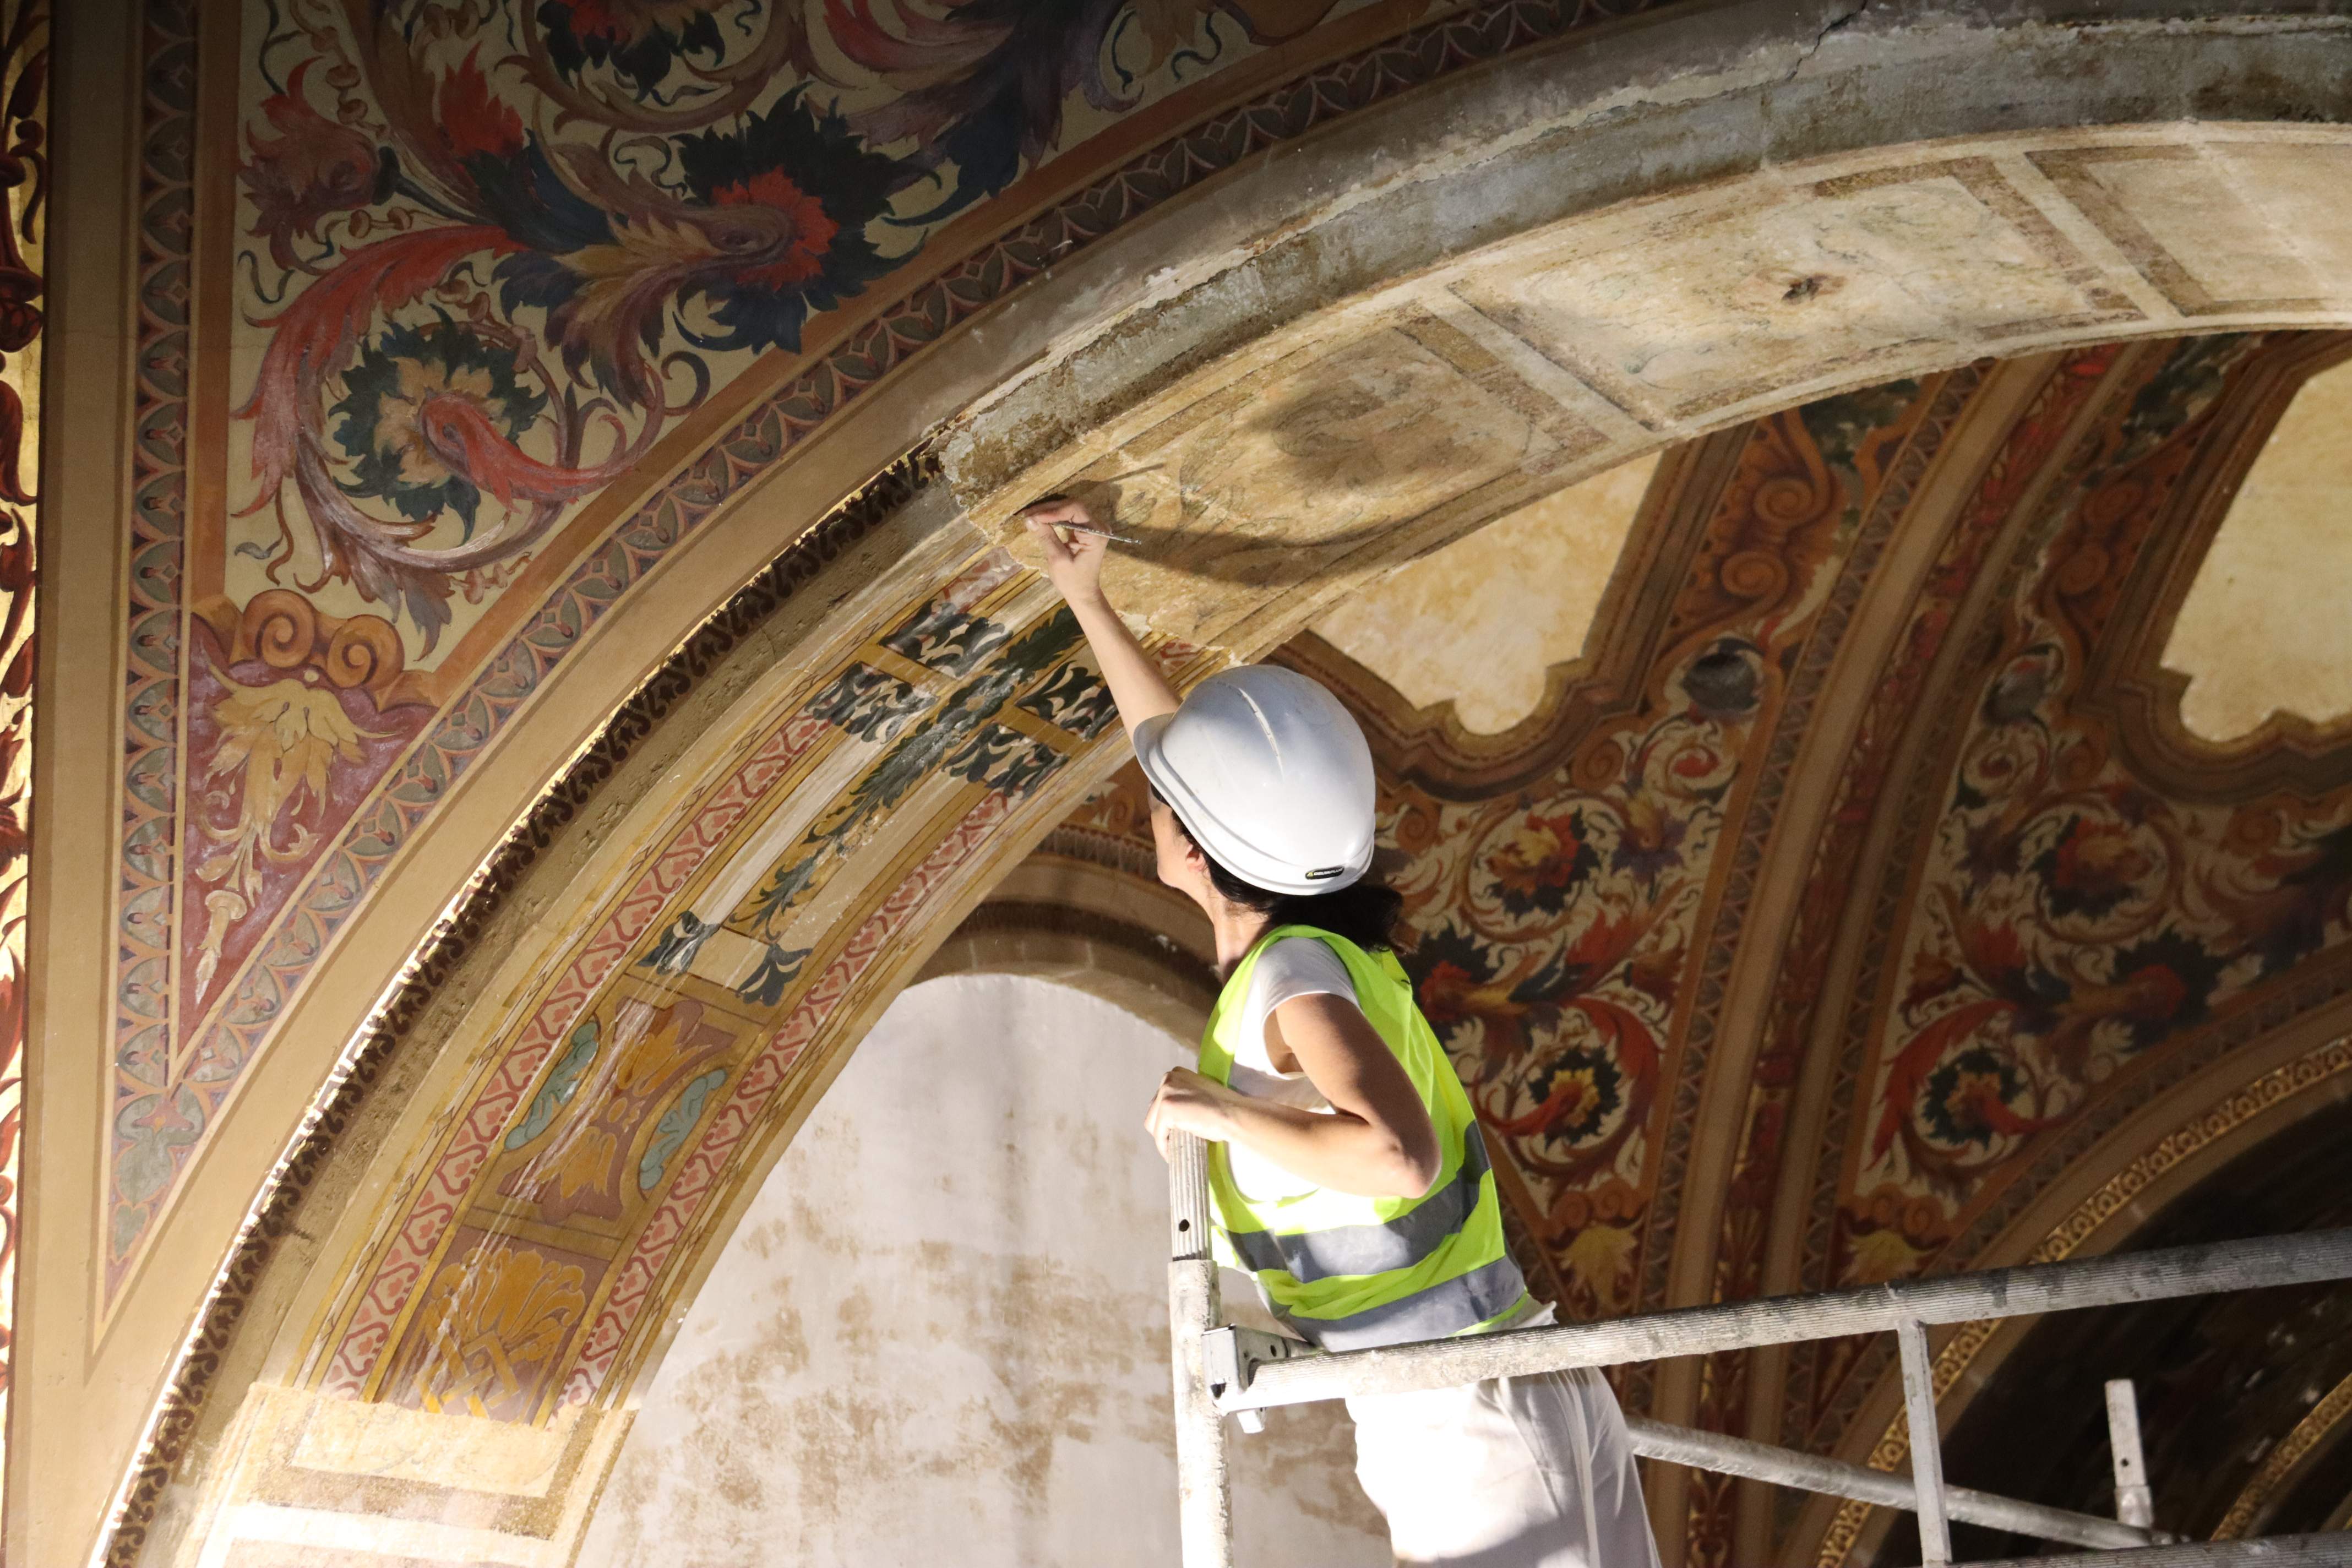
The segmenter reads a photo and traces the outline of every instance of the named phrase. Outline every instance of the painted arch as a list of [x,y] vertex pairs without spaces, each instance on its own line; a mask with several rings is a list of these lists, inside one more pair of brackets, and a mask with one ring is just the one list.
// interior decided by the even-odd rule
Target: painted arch
[[[244,1504],[368,1518],[400,1484],[432,1489],[446,1529],[567,1550],[663,1338],[742,1198],[871,1018],[978,900],[1118,763],[1101,688],[1004,528],[1009,510],[1043,490],[1103,484],[1144,545],[1121,587],[1179,679],[1267,651],[1382,571],[1629,457],[1908,378],[1919,422],[1989,354],[2036,364],[2083,343],[2352,324],[2336,232],[2262,242],[2346,167],[2341,29],[2327,16],[2076,29],[1998,7],[1919,23],[1666,6],[1654,21],[1515,5],[1218,7],[1136,42],[1151,63],[1066,127],[1030,118],[1000,164],[955,138],[979,110],[890,75],[921,32],[869,37],[841,19],[711,40],[692,7],[641,26],[562,5],[509,57],[465,35],[322,6],[287,34],[162,4],[142,15],[137,61],[68,50],[77,101],[139,104],[129,255],[94,217],[67,232],[89,279],[132,268],[131,310],[87,281],[60,289],[61,342],[138,341],[121,393],[139,428],[128,479],[65,478],[50,515],[132,520],[58,538],[57,602],[127,635],[111,661],[48,660],[44,700],[126,717],[131,742],[59,754],[44,918],[56,948],[121,953],[103,982],[55,966],[36,1033],[115,1041],[114,1081],[96,1094],[56,1070],[43,1161],[102,1163],[105,1185],[35,1210],[27,1257],[51,1259],[26,1340],[89,1405],[80,1436],[11,1462],[65,1503],[11,1539],[79,1543],[145,1422],[112,1554],[170,1562]],[[1718,563],[1727,609],[1795,611],[1819,584],[1802,518]],[[351,1455],[462,1416],[448,1474],[284,1486],[311,1447]],[[1773,491],[1829,503],[1847,470],[1793,434]],[[121,860],[101,898],[60,874],[97,840]],[[1593,701],[1631,712],[1666,668],[1641,661]],[[235,134],[241,169],[188,158],[200,128]],[[1073,27],[1055,43],[1080,83],[1108,58]],[[702,121],[652,101],[690,78]],[[822,109],[809,82],[866,72]]]

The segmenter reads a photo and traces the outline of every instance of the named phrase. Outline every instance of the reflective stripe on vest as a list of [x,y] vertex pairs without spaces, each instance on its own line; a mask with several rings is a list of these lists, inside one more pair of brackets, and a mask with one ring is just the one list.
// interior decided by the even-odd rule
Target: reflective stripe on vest
[[1452,1337],[1497,1319],[1517,1305],[1526,1294],[1523,1278],[1515,1263],[1507,1255],[1465,1274],[1412,1295],[1338,1319],[1303,1320],[1285,1311],[1276,1315],[1324,1350],[1342,1352]]
[[1433,1033],[1414,1004],[1411,985],[1392,953],[1371,954],[1333,933],[1308,926],[1286,926],[1265,932],[1228,978],[1202,1043],[1201,1071],[1222,1084],[1231,1074],[1240,1017],[1259,956],[1275,942],[1296,935],[1323,942],[1344,962],[1364,1015],[1405,1069],[1430,1118],[1440,1145],[1440,1174],[1432,1191],[1417,1199],[1367,1197],[1319,1187],[1282,1198],[1251,1199],[1234,1184],[1223,1144],[1212,1145],[1211,1184],[1224,1260],[1253,1272],[1276,1315],[1311,1342],[1336,1351],[1444,1337],[1478,1328],[1509,1312],[1524,1299],[1524,1284],[1505,1247],[1495,1177],[1469,1100]]
[[1262,1230],[1230,1232],[1229,1239],[1246,1268],[1253,1272],[1285,1271],[1302,1284],[1336,1276],[1361,1276],[1405,1269],[1415,1266],[1464,1226],[1476,1207],[1489,1163],[1481,1138],[1475,1128],[1465,1141],[1462,1163],[1454,1180],[1401,1216],[1385,1222],[1286,1234]]

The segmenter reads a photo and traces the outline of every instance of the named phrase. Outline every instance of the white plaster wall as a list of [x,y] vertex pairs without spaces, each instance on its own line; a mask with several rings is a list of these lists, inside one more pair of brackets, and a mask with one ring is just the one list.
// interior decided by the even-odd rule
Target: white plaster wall
[[[1161,1070],[1185,1056],[1172,1038],[1095,997],[1031,978],[959,974],[912,987],[885,1014],[770,1176],[697,1300],[647,1394],[586,1538],[582,1568],[725,1568],[954,1563],[959,1568],[1166,1568],[1177,1556],[1164,1301],[1165,1170],[1140,1131],[1140,1117]],[[1337,1405],[1274,1412],[1265,1436],[1234,1437],[1238,1551],[1250,1568],[1353,1568],[1391,1563],[1379,1519],[1352,1478],[1352,1436]]]
[[2352,712],[2352,542],[2344,523],[2352,504],[2352,443],[2344,438],[2352,418],[2352,363],[2314,376],[2297,393],[2245,477],[2180,607],[2161,662],[2191,677],[2180,701],[2180,721],[2193,734],[2221,743],[2250,734],[2276,711],[2326,723]]
[[1451,700],[1462,726],[1475,733],[1501,733],[1541,707],[1551,667],[1578,658],[1659,459],[1653,452],[1559,491],[1401,567],[1328,610],[1312,628],[1423,708]]

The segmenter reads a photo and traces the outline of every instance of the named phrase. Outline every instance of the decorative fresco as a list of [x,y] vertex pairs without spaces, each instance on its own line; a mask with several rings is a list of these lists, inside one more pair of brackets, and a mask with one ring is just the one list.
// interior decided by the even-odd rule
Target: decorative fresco
[[[919,6],[907,0],[617,13],[559,3],[374,11],[313,1],[234,17],[149,0],[142,181],[115,1090],[100,1295],[118,1302],[188,1171],[314,967],[450,794],[622,597],[856,398],[1058,258],[1194,184],[1347,111],[1635,5],[1549,0]],[[336,1309],[310,1386],[428,1411],[530,1422],[625,1390],[713,1224],[885,983],[1109,722],[1102,691],[1030,581],[994,560],[870,626],[756,737],[545,983],[446,1123]],[[1418,979],[1526,1188],[1514,1197],[1588,1314],[1654,1299],[1685,1237],[1674,1226],[1716,993],[1787,759],[1922,454],[1940,439],[1968,373],[1831,400],[1752,426],[1659,597],[1633,688],[1591,703],[1511,787],[1478,797],[1392,769],[1391,829],[1411,868]],[[1205,407],[1181,437],[1232,474],[1262,437],[1286,455],[1249,499],[1269,516],[1294,470],[1342,490],[1376,468],[1349,454],[1398,430],[1439,440],[1377,395],[1438,382],[1369,376],[1244,422]],[[1157,542],[1261,609],[1345,560],[1356,536],[1274,540],[1171,527]],[[1440,290],[1393,360],[1469,364],[1429,340],[1450,332],[1489,358],[1542,345]],[[2032,1054],[2044,982],[1979,966],[1910,1023],[2007,995],[1998,1026]],[[1502,483],[1528,492],[1614,440],[1544,409],[1573,439],[1486,453]],[[145,1525],[209,1370],[175,1387],[114,1549]],[[1942,166],[1876,173],[1846,193],[1899,271],[1903,180],[1958,178]],[[1619,371],[1552,365],[1546,400],[1601,418]],[[1906,1129],[1964,1164],[1973,1145],[1901,1114],[1877,1180],[1916,1178]],[[2001,330],[2035,342],[2109,316],[2051,315],[2070,295],[2024,298]],[[2095,1074],[2132,1057],[2114,1034],[2156,1004],[2143,997],[2084,1026]],[[1999,248],[2001,265],[2095,272],[2065,244]],[[2036,958],[2087,1007],[2108,975],[2050,950]],[[235,129],[233,167],[188,158],[198,115]],[[203,1320],[223,1343],[266,1242]],[[1771,286],[1745,306],[1784,329],[1810,292]],[[2005,173],[1975,170],[1960,186],[2017,218]],[[2063,1093],[2020,1111],[2029,1142],[2069,1116]],[[1925,1112],[1941,1061],[1885,1098]],[[1947,1107],[1993,1103],[1955,1078]],[[1360,504],[1423,506],[1400,485]]]
[[1892,461],[1915,436],[1939,387],[1901,383],[1760,421],[1742,440],[1708,507],[1696,552],[1681,560],[1647,685],[1624,712],[1581,735],[1551,771],[1502,797],[1452,802],[1386,767],[1384,837],[1412,858],[1396,878],[1414,939],[1405,963],[1480,1112],[1525,1186],[1520,1215],[1559,1267],[1564,1309],[1584,1318],[1614,1314],[1638,1301],[1642,1237],[1657,1177],[1657,1151],[1698,952],[1694,934],[1720,891],[1724,825],[1739,815],[1743,770],[1789,694],[1788,662],[1816,631],[1821,611],[1864,535]]
[[[1437,74],[1593,20],[1591,5],[1522,8],[1453,33],[1451,0],[1232,0],[931,8],[898,1],[611,10],[586,4],[374,9],[321,0],[205,15],[203,27],[237,26],[234,49],[210,47],[182,0],[151,5],[139,278],[143,309],[136,447],[117,1068],[103,1283],[115,1295],[194,1153],[305,975],[416,828],[570,648],[665,553],[865,387],[1052,260],[1261,146]],[[185,148],[217,95],[235,99],[235,164],[197,163]],[[1008,236],[988,214],[1003,202],[1024,216]]]
[[[1713,1299],[1736,1301],[1765,1294],[1764,1252],[1790,1116],[1823,975],[1845,922],[1853,868],[1891,776],[1896,745],[1919,706],[1931,667],[1953,631],[1963,602],[2010,515],[2115,363],[2117,349],[2105,344],[2067,356],[2011,426],[2000,452],[1951,528],[1916,600],[1891,662],[1871,695],[1853,741],[1788,933],[1760,1040],[1715,1253]],[[1736,1488],[1727,1478],[1695,1473],[1688,1538],[1693,1562],[1720,1564],[1732,1557]],[[1712,1431],[1747,1432],[1751,1356],[1737,1352],[1706,1358],[1696,1424]]]
[[[2181,581],[2176,553],[2202,547],[2176,514],[2192,483],[2248,437],[2221,415],[2239,388],[2327,358],[2325,345],[2291,334],[2078,349],[2031,371],[2031,390],[1989,400],[1982,367],[1758,421],[1710,459],[1704,446],[1669,456],[1634,531],[1699,531],[1696,546],[1657,545],[1646,585],[1621,584],[1550,722],[1523,729],[1511,756],[1453,745],[1330,645],[1307,638],[1280,655],[1345,691],[1374,733],[1394,882],[1409,894],[1410,969],[1499,1147],[1517,1210],[1564,1306],[1588,1317],[1665,1304],[1664,1254],[1704,1250],[1716,1300],[1863,1283],[1968,1265],[1996,1225],[2143,1095],[2156,1057],[2210,1063],[2277,1020],[2280,982],[2339,992],[2303,978],[2345,938],[2352,889],[2352,786],[2183,802],[2136,773],[2099,710],[2073,705],[2147,580]],[[1781,824],[1781,796],[1854,615],[1927,491],[1921,478],[1968,420],[2000,420],[1958,504],[1931,512],[1937,533],[1867,675],[1853,737],[1813,775],[1831,786],[1790,923],[1766,931],[1749,922],[1759,855]],[[1887,1360],[1885,1345],[1824,1343],[1759,1392],[1747,1355],[1708,1360],[1689,1417],[1706,1427],[1834,1448]],[[1732,1030],[1752,1035],[1737,1148],[1713,1229],[1675,1229],[1697,1096]],[[1692,1562],[1736,1562],[1792,1520],[1742,1524],[1738,1487],[1695,1476],[1685,1501]],[[1868,1065],[1819,1080],[1835,1102],[1819,1155],[1785,1142],[1824,1023],[1847,1012]],[[1786,1161],[1821,1159],[1825,1210],[1800,1279],[1767,1264]],[[1759,940],[1778,952],[1767,1007],[1753,1023],[1721,1017],[1732,953]],[[1108,788],[1065,826],[1141,844],[1132,800]],[[1874,955],[1849,990],[1821,983],[1861,920]],[[1625,659],[1649,679],[1628,697],[1608,696]],[[1904,826],[1886,848],[1869,850],[1874,827],[1900,808]],[[2063,1257],[2115,1205],[2051,1243]],[[1952,1377],[1984,1339],[1956,1341]],[[2214,779],[2244,761],[2216,752]],[[1832,1532],[1851,1545],[1860,1511]],[[1658,1387],[1629,1376],[1636,1403]]]
[[[43,352],[47,161],[49,9],[44,0],[18,0],[0,7],[0,1462],[5,1459],[14,1372],[26,1038],[27,860],[32,814],[33,668]],[[0,1490],[0,1511],[11,1500]]]
[[[837,1012],[863,996],[899,934],[1047,779],[1102,740],[1115,715],[1099,678],[1081,661],[1076,622],[1007,557],[992,551],[928,600],[910,607],[834,671],[813,675],[804,700],[748,744],[693,816],[615,902],[541,995],[373,1253],[368,1279],[340,1307],[335,1351],[314,1374],[324,1391],[511,1421],[546,1421],[558,1407],[593,1400],[639,1344],[683,1241],[726,1202],[735,1153],[788,1111],[813,1069],[801,1057]],[[894,869],[845,891],[836,875],[855,854],[877,854]],[[1178,675],[1202,667],[1202,650],[1162,641],[1158,654]]]
[[1145,7],[1107,4],[927,7],[908,4],[684,5],[634,13],[587,3],[385,10],[299,0],[268,28],[247,28],[238,229],[240,341],[228,586],[279,582],[389,620],[420,664],[500,590],[572,506],[618,479],[761,352],[800,352],[808,323],[866,294],[912,260],[946,223],[1108,122],[1250,51],[1297,37],[1334,12],[1338,0],[1199,0]]
[[[2203,457],[2220,405],[2274,343],[2243,336],[2192,340],[2134,371],[2102,423],[2076,438],[2063,484],[2043,502],[2007,573],[2003,595],[1925,773],[1909,782],[1911,812],[1934,823],[1905,896],[1887,911],[1850,1028],[1858,1072],[1836,1173],[1824,1167],[1816,1204],[1835,1201],[1821,1249],[1807,1260],[1823,1285],[1903,1277],[1964,1259],[1989,1205],[2090,1108],[2139,1078],[2154,1052],[2200,1047],[2284,976],[2343,942],[2352,910],[2352,788],[2305,796],[2263,793],[2232,803],[2171,799],[2119,758],[2111,725],[2076,711],[2092,649],[2114,635],[2113,610],[2133,576],[2165,564],[2167,503]],[[1837,1419],[1866,1347],[1841,1342],[1801,1362],[1786,1420],[1809,1427]]]

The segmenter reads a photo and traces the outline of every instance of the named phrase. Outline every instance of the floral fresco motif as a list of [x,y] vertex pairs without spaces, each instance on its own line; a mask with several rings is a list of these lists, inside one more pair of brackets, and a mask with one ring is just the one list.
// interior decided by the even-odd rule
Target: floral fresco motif
[[239,547],[305,593],[336,582],[410,630],[420,653],[436,648],[454,595],[490,592],[573,506],[629,469],[752,353],[799,350],[810,321],[862,295],[919,251],[936,226],[1057,150],[1068,102],[1117,115],[1176,85],[1184,57],[1203,67],[1221,50],[1220,21],[1258,46],[1297,35],[1332,10],[1332,0],[1193,0],[1137,7],[1127,0],[919,6],[902,0],[719,5],[699,0],[510,0],[459,13],[411,5],[372,13],[302,0],[258,47],[266,82],[242,144],[245,318],[268,337],[237,416],[251,426],[250,475],[240,511],[275,525]]
[[[1060,763],[1065,753],[990,718],[1065,658],[1078,643],[1077,623],[1061,609],[1019,637],[982,617],[964,616],[944,595],[882,644],[897,652],[914,646],[941,673],[963,674],[987,655],[969,651],[977,643],[995,651],[983,674],[963,685],[903,733],[889,729],[890,743],[868,770],[818,818],[724,922],[767,947],[769,960],[738,986],[745,999],[773,1004],[796,973],[800,954],[785,950],[780,934],[861,843],[871,837],[908,794],[939,773],[1012,794],[1025,794]],[[865,728],[863,714],[845,712],[836,721],[856,734]],[[817,699],[825,717],[842,711],[833,690]]]
[[407,1402],[430,1412],[457,1411],[478,1417],[515,1414],[533,1368],[545,1363],[562,1344],[563,1326],[584,1304],[589,1272],[581,1263],[532,1247],[478,1241],[438,1272],[420,1316],[417,1349],[402,1369]]
[[[2104,345],[2068,355],[2011,426],[2000,451],[1953,525],[1853,733],[1790,930],[1760,938],[1780,943],[1774,986],[1753,1066],[1715,1253],[1713,1299],[1737,1301],[1765,1294],[1765,1243],[1811,1029],[1853,889],[1853,870],[1889,781],[1897,744],[1919,709],[1924,684],[2003,524],[2116,361],[2116,346]],[[1692,1476],[1686,1547],[1693,1563],[1722,1564],[1732,1561],[1736,1488],[1727,1477]],[[1696,1424],[1709,1431],[1749,1432],[1752,1357],[1734,1352],[1706,1359]],[[1947,431],[1974,415],[1980,381],[1972,371],[1956,378],[1937,405]],[[1938,444],[1922,442],[1922,458],[1932,456]]]
[[[337,1391],[427,1405],[480,1375],[429,1342],[463,1299],[445,1259],[512,1245],[553,1227],[594,1247],[581,1300],[559,1310],[567,1348],[528,1370],[488,1408],[509,1419],[589,1395],[620,1348],[608,1321],[631,1321],[644,1306],[686,1218],[706,1201],[730,1150],[778,1094],[802,1048],[857,977],[888,954],[915,910],[995,836],[1010,810],[1103,732],[1091,702],[1100,678],[1076,662],[1076,623],[1000,552],[991,552],[900,620],[898,627],[985,627],[992,652],[971,665],[956,650],[968,637],[918,643],[933,702],[903,725],[866,724],[864,697],[898,711],[907,682],[873,680],[907,639],[888,631],[845,662],[855,679],[812,671],[810,693],[784,723],[795,739],[793,767],[773,771],[691,855],[668,896],[609,939],[614,963],[593,998],[583,988],[549,1000],[501,1072],[498,1107],[457,1123],[446,1178],[416,1224],[399,1226],[329,1379]],[[860,886],[856,863],[903,811],[950,827],[901,880]],[[834,805],[800,826],[793,787],[820,764],[845,779]],[[1205,660],[1201,650],[1168,643],[1159,656],[1180,674]],[[436,1293],[409,1317],[409,1293],[426,1278]]]
[[[153,1198],[109,1205],[103,1293],[118,1299],[172,1184],[313,970],[408,841],[556,666],[647,571],[855,400],[1039,272],[1224,168],[1397,93],[1619,15],[1646,0],[1475,10],[1449,0],[1204,0],[1106,5],[749,4],[499,1],[473,10],[310,1],[201,18],[181,0],[154,0],[142,32],[135,373],[121,840],[116,885],[126,932],[113,1046],[141,1118],[187,1119],[139,1152],[121,1131],[110,1153],[165,1173]],[[375,697],[385,714],[416,702],[427,718],[346,819],[306,818],[322,842],[306,868],[261,877],[261,900],[236,919],[198,882],[186,826],[205,771],[187,733],[208,698],[188,678],[199,618],[225,647],[257,597],[279,590],[309,599],[324,620],[379,620],[395,633],[408,677]],[[198,91],[237,116],[228,222],[193,226]],[[231,418],[210,443],[194,372],[199,357],[226,374]],[[190,316],[191,283],[218,279],[227,309]],[[339,752],[332,795],[375,763]],[[1210,79],[1281,47],[1280,68]],[[1003,226],[979,216],[989,195],[1018,195]],[[1183,96],[1175,119],[1131,113]],[[758,391],[729,391],[765,355]],[[280,811],[314,809],[304,787]]]
[[1412,859],[1398,878],[1415,940],[1406,961],[1424,1012],[1452,1053],[1481,1116],[1526,1184],[1536,1239],[1559,1264],[1569,1310],[1595,1316],[1632,1307],[1643,1227],[1656,1174],[1654,1147],[1702,908],[1721,869],[1717,851],[1747,758],[1785,694],[1784,657],[1810,636],[1822,595],[1850,552],[1885,454],[1917,418],[1917,388],[1904,383],[1759,423],[1723,488],[1665,618],[1674,641],[1638,708],[1586,736],[1553,774],[1509,797],[1465,804],[1444,802],[1403,778],[1384,775],[1386,833]]
[[1975,696],[1974,716],[1957,759],[1885,1035],[1851,1203],[1840,1225],[1838,1278],[1866,1280],[1911,1273],[1927,1264],[1988,1179],[2082,1108],[2096,1087],[2250,989],[2344,935],[2352,889],[2352,797],[2202,806],[2164,798],[2116,759],[2110,737],[2070,710],[2126,572],[2149,542],[2163,503],[2198,450],[2207,416],[2261,339],[2197,340],[2173,353],[2115,423],[2021,595]]
[[[2282,338],[2193,339],[2158,352],[2110,345],[2066,356],[2021,416],[1948,542],[1863,722],[1782,973],[1817,973],[1838,921],[1857,922],[1861,967],[1851,995],[1828,998],[1836,1034],[1813,1034],[1814,998],[1793,984],[1776,996],[1718,1259],[1718,1293],[1750,1294],[1761,1285],[1763,1218],[1782,1159],[1811,1162],[1814,1207],[1794,1289],[1829,1289],[1965,1267],[2047,1179],[2056,1150],[2081,1149],[2174,1073],[2259,1034],[2291,983],[2352,934],[2352,789],[2295,793],[2216,788],[2191,799],[2137,773],[2091,689],[2101,652],[2140,629],[2120,619],[2129,584],[2158,580],[2186,546],[2177,505],[2231,436],[2221,416],[2236,390],[2298,345]],[[1735,1430],[1776,1418],[1785,1440],[1833,1444],[1885,1368],[1885,1345],[1832,1341],[1791,1357],[1778,1411],[1754,1416],[1738,1369],[1710,1366],[1703,1419]],[[1841,1040],[1822,1149],[1781,1151],[1780,1106],[1808,1037]],[[1851,877],[1860,835],[1898,809],[1907,832],[1866,889]],[[1730,1540],[1728,1498],[1692,1529],[1719,1561]]]
[[[581,1215],[613,1222],[624,1215],[625,1182],[635,1176],[646,1155],[638,1143],[658,1111],[682,1098],[682,1088],[738,1043],[740,1033],[707,1017],[702,1004],[683,998],[667,1007],[635,999],[621,1005],[605,1030],[591,1020],[573,1034],[573,1048],[561,1060],[525,1122],[505,1140],[506,1151],[530,1150],[522,1162],[498,1182],[499,1192],[530,1204],[545,1223],[562,1225]],[[671,1147],[685,1138],[685,1128],[672,1128]],[[578,1060],[584,1045],[589,1059]]]
[[182,1014],[199,1015],[215,1000],[225,957],[233,969],[282,900],[429,716],[421,705],[386,703],[403,667],[396,636],[381,618],[322,619],[299,595],[274,590],[255,599],[228,647],[201,620],[192,628],[188,679],[194,708],[188,725],[191,811],[185,821],[191,860],[188,896],[179,915]]
[[[8,1460],[5,1440],[17,1359],[15,1338],[27,1005],[26,965],[29,931],[28,837],[32,809],[33,670],[37,572],[36,538],[45,304],[48,7],[38,0],[0,5],[0,1468]],[[16,1500],[0,1491],[0,1512]]]

